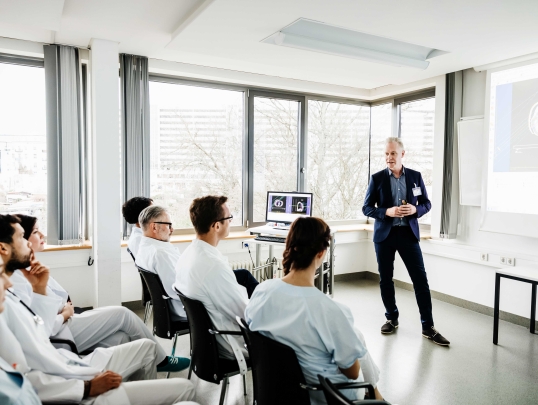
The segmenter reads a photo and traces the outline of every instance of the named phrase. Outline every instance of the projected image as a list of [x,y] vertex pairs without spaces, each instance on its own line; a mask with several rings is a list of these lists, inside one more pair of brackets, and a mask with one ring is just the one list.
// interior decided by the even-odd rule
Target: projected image
[[538,79],[530,79],[496,86],[495,105],[495,122],[493,172],[538,172],[538,161],[535,156],[538,149]]
[[301,214],[306,214],[307,210],[308,202],[308,198],[306,197],[292,197],[292,202],[291,211],[292,213]]
[[284,196],[272,196],[271,199],[271,212],[276,212],[285,213],[286,211],[286,197]]

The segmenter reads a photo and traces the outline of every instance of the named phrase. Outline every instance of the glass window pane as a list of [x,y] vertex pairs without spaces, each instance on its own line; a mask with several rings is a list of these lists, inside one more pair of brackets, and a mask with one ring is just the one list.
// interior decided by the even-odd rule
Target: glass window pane
[[254,196],[253,200],[254,222],[264,222],[266,218],[266,207],[267,191],[297,191],[297,146],[299,107],[299,102],[279,99],[256,97],[254,101]]
[[176,229],[192,227],[189,214],[189,209],[192,199],[206,195],[224,195],[228,197],[228,205],[234,217],[232,225],[242,225],[242,153],[244,118],[244,92],[162,83],[150,82],[150,100],[151,128],[150,132],[151,166],[150,170],[151,196],[156,204],[162,205],[168,209]]
[[44,69],[40,68],[6,64],[0,63],[0,212],[5,213],[21,213],[38,217],[40,230],[46,234],[47,226],[46,220],[47,170],[45,103],[45,88]]
[[371,152],[370,163],[370,175],[386,168],[385,155],[385,140],[391,136],[392,103],[383,104],[372,106],[371,111],[371,144],[370,148]]
[[[430,200],[432,198],[433,176],[433,151],[434,129],[435,103],[435,97],[406,103],[400,104],[400,123],[401,137],[405,147],[406,153],[404,159],[404,165],[410,168],[421,172]],[[419,219],[419,223],[431,224],[431,212]]]
[[313,194],[313,214],[327,220],[333,220],[356,219],[363,216],[361,211],[368,182],[369,146],[370,107],[311,100],[308,105],[308,164],[307,168],[308,188]]

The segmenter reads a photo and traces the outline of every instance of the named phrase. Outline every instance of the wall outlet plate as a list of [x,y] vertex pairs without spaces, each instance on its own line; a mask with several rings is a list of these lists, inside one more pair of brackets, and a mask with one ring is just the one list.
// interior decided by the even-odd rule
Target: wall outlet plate
[[481,256],[480,257],[482,261],[487,261],[489,260],[488,253],[481,253]]

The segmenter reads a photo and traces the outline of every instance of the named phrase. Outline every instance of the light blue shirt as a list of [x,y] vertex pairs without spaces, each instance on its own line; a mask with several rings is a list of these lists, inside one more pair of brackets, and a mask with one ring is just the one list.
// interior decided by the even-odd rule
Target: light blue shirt
[[[402,172],[399,178],[396,178],[390,169],[386,168],[389,174],[393,204],[393,205],[398,207],[402,205],[402,200],[407,200],[407,190],[405,178],[405,170],[402,165]],[[393,218],[393,226],[409,226],[408,220],[405,216],[401,218]]]
[[[353,317],[348,307],[333,300],[314,287],[300,287],[291,285],[279,279],[264,281],[256,288],[245,310],[245,319],[252,331],[257,331],[270,338],[291,347],[295,351],[307,383],[319,385],[318,374],[324,375],[333,382],[352,382],[338,368],[346,369],[352,366],[356,360],[366,355],[368,350],[353,328]],[[327,404],[322,393],[310,391],[311,404]],[[357,390],[347,390],[346,395],[351,399],[359,399]]]

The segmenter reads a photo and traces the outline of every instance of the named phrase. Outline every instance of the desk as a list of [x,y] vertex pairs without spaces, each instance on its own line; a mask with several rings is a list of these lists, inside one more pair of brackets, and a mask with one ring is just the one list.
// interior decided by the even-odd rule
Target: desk
[[[328,295],[333,296],[334,278],[334,268],[335,256],[334,258],[335,242],[334,231],[331,231],[328,257],[328,261],[322,264],[318,270],[315,281],[317,288]],[[251,235],[266,235],[286,237],[288,233],[288,230],[276,229],[274,227],[267,225],[248,229]],[[260,266],[261,245],[264,244],[269,246],[269,258],[273,258],[273,249],[275,245],[284,247],[284,243],[275,242],[257,241],[253,239],[248,241],[256,245],[256,262],[255,267]],[[325,274],[328,279],[328,285],[324,284]]]
[[494,320],[493,342],[496,346],[498,342],[499,314],[500,294],[500,284],[501,278],[505,278],[530,283],[532,286],[531,309],[530,324],[530,333],[534,335],[535,331],[536,305],[536,294],[538,282],[538,269],[525,267],[513,268],[504,268],[496,271],[495,286]]

